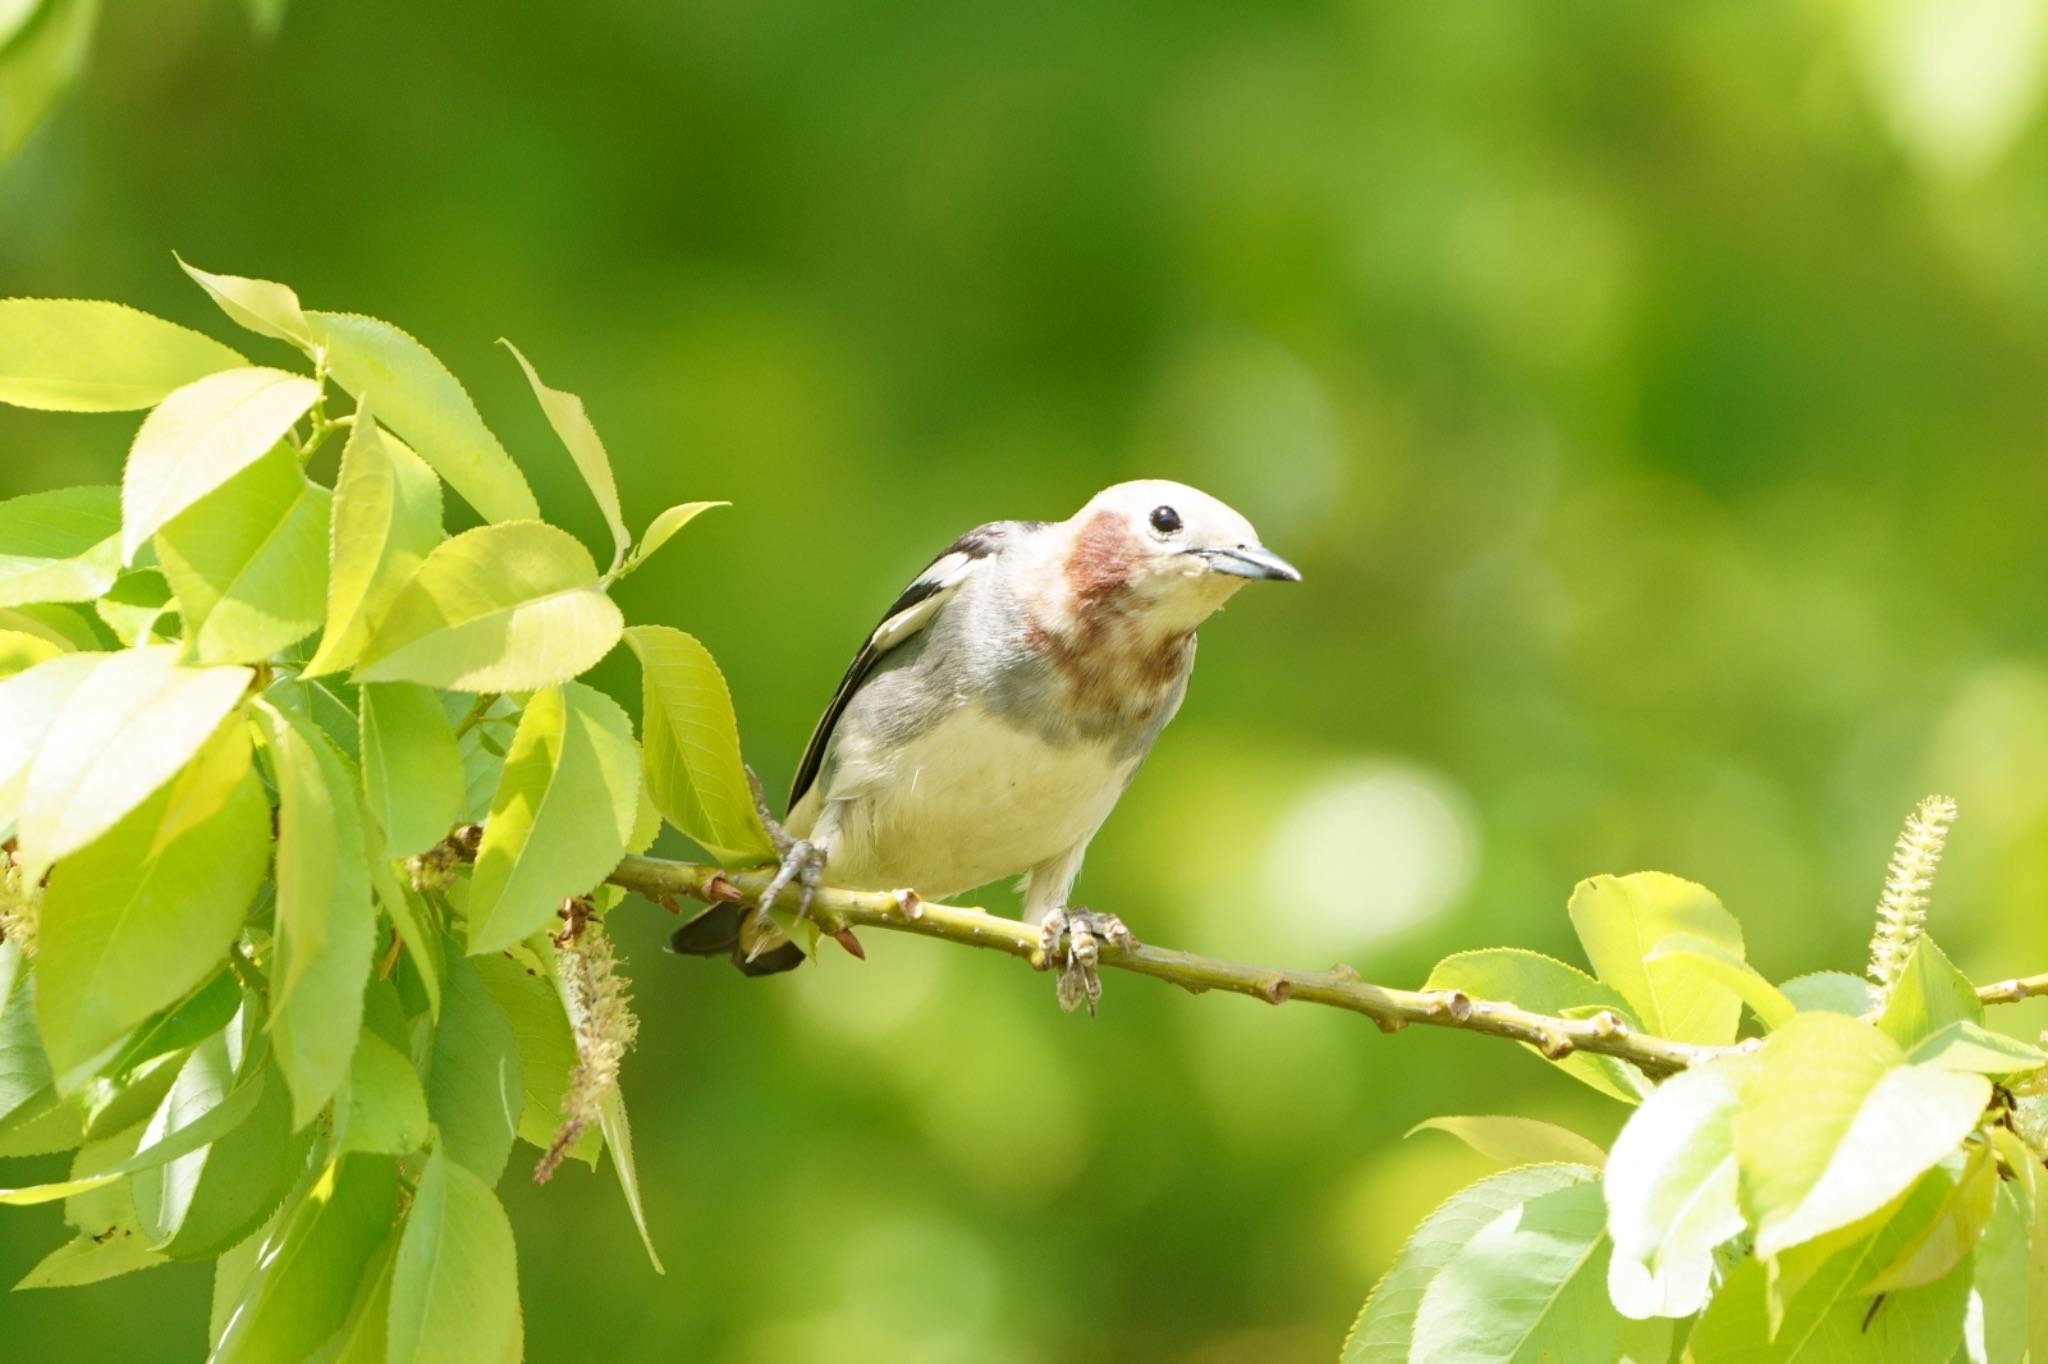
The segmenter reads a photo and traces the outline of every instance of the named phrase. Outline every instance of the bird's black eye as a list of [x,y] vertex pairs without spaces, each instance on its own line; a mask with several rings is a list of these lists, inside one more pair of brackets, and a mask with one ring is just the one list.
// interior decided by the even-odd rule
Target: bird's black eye
[[1154,530],[1163,535],[1170,535],[1180,530],[1182,526],[1182,520],[1178,512],[1171,506],[1162,505],[1152,510],[1149,517],[1150,523]]

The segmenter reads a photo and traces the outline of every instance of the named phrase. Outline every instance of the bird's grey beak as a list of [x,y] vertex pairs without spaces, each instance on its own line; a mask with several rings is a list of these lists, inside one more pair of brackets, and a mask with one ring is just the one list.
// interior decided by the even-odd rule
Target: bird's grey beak
[[1206,559],[1211,570],[1249,579],[1298,582],[1302,576],[1299,571],[1281,557],[1258,545],[1242,545],[1231,548],[1205,548],[1192,551]]

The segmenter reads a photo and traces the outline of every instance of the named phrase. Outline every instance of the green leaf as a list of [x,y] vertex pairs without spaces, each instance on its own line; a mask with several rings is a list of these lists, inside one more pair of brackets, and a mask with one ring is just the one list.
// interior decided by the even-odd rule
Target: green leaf
[[[45,0],[27,5],[29,12],[18,19],[25,25],[0,46],[0,162],[12,156],[84,67],[100,8],[99,0]],[[5,400],[4,388],[0,388],[0,400]]]
[[[50,864],[93,841],[158,790],[187,763],[234,708],[253,677],[249,669],[237,667],[194,669],[177,666],[174,648],[155,647],[93,656],[90,672],[71,685],[30,766],[20,807],[19,840],[26,878],[37,881]],[[70,660],[58,659],[20,676],[24,681]],[[69,671],[53,676],[59,687],[70,679]]]
[[649,791],[664,816],[713,856],[727,865],[746,865],[771,860],[774,851],[756,812],[743,766],[735,716],[725,680],[708,650],[690,634],[665,626],[636,626],[624,633],[628,644],[640,661],[643,674],[644,762]]
[[1674,933],[1663,937],[1645,960],[1646,965],[1663,962],[1682,962],[1702,976],[1717,981],[1740,997],[1767,1030],[1780,1026],[1797,1011],[1793,1003],[1735,951],[1722,944],[1687,933]]
[[624,625],[618,609],[597,585],[597,570],[583,546],[566,532],[535,520],[476,528],[438,545],[404,586],[364,648],[357,675],[359,681],[412,681],[440,688],[478,692],[532,690],[566,681],[594,665],[617,642]]
[[85,1109],[84,1137],[91,1143],[142,1125],[161,1102],[189,1054],[189,1046],[145,1061],[127,1071],[118,1082],[101,1076],[89,1083],[73,1102]]
[[83,1126],[77,1109],[61,1097],[53,1084],[38,1091],[20,1108],[0,1122],[0,1158],[49,1154],[77,1148],[83,1139]]
[[1598,876],[1579,883],[1571,899],[1568,913],[1597,976],[1620,992],[1646,1031],[1678,1040],[1719,1046],[1734,1040],[1742,998],[1712,973],[1685,959],[1650,961],[1653,949],[1668,935],[1679,934],[1719,947],[1740,960],[1744,949],[1739,925],[1710,891],[1692,882],[1660,872],[1643,872],[1620,877]]
[[1539,1120],[1505,1115],[1447,1115],[1424,1120],[1407,1131],[1408,1138],[1423,1130],[1440,1130],[1457,1138],[1485,1157],[1510,1166],[1550,1163],[1579,1164],[1599,1168],[1606,1160],[1606,1153],[1594,1142],[1567,1128]]
[[399,934],[425,994],[430,1015],[438,1020],[441,1004],[441,964],[439,935],[431,929],[432,917],[423,896],[399,879],[392,863],[379,844],[380,831],[372,824],[366,826],[373,894]]
[[278,1064],[292,1093],[295,1131],[314,1117],[347,1075],[362,1016],[362,994],[374,951],[375,914],[370,897],[368,853],[360,821],[354,774],[310,720],[265,703],[256,707],[279,781],[277,939],[273,972],[271,1031]]
[[424,559],[443,538],[440,483],[423,460],[377,425],[368,398],[361,402],[343,452],[332,507],[326,617],[321,642],[303,675],[313,677],[354,665],[389,606]]
[[1859,1291],[1866,1293],[1893,1292],[1934,1283],[1947,1276],[1971,1255],[1991,1218],[1999,1179],[1992,1149],[1987,1142],[1974,1147],[1934,1218],[1899,1250],[1874,1277],[1862,1284]]
[[145,1238],[130,1227],[115,1228],[113,1234],[102,1237],[82,1233],[50,1253],[13,1287],[17,1290],[83,1286],[169,1262],[166,1256],[152,1249]]
[[622,1095],[616,1085],[599,1100],[600,1124],[606,1149],[610,1155],[620,1186],[652,1267],[657,1274],[665,1274],[665,1270],[652,1241],[640,1192],[629,1124]]
[[[0,1007],[0,1152],[9,1155],[39,1154],[76,1147],[84,1134],[75,1111],[59,1097],[34,1023],[35,978],[24,970]],[[19,941],[0,942],[0,966],[13,973],[20,959]]]
[[1763,1258],[1867,1216],[1897,1197],[1972,1130],[1990,1097],[1990,1083],[1981,1076],[1907,1065],[1898,1046],[1872,1026],[1831,1013],[1799,1014],[1765,1041],[1758,1069],[1745,1086],[1734,1128],[1742,1207],[1755,1229],[1755,1252]]
[[632,541],[624,520],[613,471],[605,449],[578,396],[546,386],[521,351],[508,340],[500,337],[500,343],[510,351],[521,366],[549,422],[567,450],[597,502],[612,534],[615,548],[613,563],[615,569],[624,561]]
[[1888,1262],[1935,1213],[1953,1182],[1939,1170],[1915,1184],[1909,1197],[1880,1226],[1837,1249],[1791,1296],[1775,1319],[1770,1300],[1768,1267],[1761,1258],[1743,1259],[1718,1289],[1688,1341],[1689,1357],[1705,1364],[1736,1360],[1768,1361],[1772,1364],[1913,1364],[1949,1360],[1960,1342],[1970,1283],[1969,1272],[1961,1268],[1939,1283],[1873,1298],[1855,1290],[1875,1267]]
[[434,1033],[427,1079],[428,1110],[441,1135],[438,1148],[494,1186],[503,1171],[521,1118],[522,1086],[516,1040],[511,1027],[484,986],[474,963],[452,953],[446,963],[441,1017]]
[[201,663],[259,662],[312,632],[321,622],[327,575],[327,532],[331,494],[305,479],[296,455],[280,445],[223,483],[218,489],[171,520],[155,536],[162,567],[178,599],[187,638]]
[[99,412],[148,408],[203,376],[247,365],[242,356],[199,333],[120,304],[97,301],[38,299],[0,299],[0,402],[53,411]]
[[338,1150],[399,1155],[408,1154],[423,1147],[428,1131],[427,1101],[421,1082],[409,1059],[389,1043],[366,1029],[358,1041],[346,1082],[335,1102],[339,1117]]
[[391,1233],[398,1206],[399,1185],[395,1162],[387,1156],[345,1155],[329,1165],[262,1252],[224,1329],[209,1364],[268,1364],[272,1361],[309,1359],[317,1347],[342,1325],[356,1296],[359,1276]]
[[106,647],[102,638],[79,609],[57,604],[30,604],[12,608],[0,608],[0,628],[36,636],[65,649],[90,652]]
[[240,726],[229,726],[162,790],[128,813],[100,838],[55,866],[45,890],[38,931],[38,1025],[61,1089],[73,1090],[90,1078],[98,1062],[138,1024],[191,991],[218,968],[263,877],[269,854],[269,808],[254,772],[247,735]]
[[[191,1152],[133,1175],[132,1184],[140,1226],[158,1250],[175,1259],[210,1259],[247,1237],[275,1210],[293,1182],[306,1147],[292,1140],[289,1099],[280,1085],[265,1084],[250,1115],[217,1138]],[[222,1105],[235,1090],[237,1077],[265,1064],[260,1056],[244,1056],[247,1041],[236,1039],[240,1028],[234,1027],[194,1048],[145,1132],[143,1145],[153,1145],[197,1122]]]
[[159,1057],[186,1050],[226,1027],[242,1004],[242,992],[233,970],[222,966],[191,992],[147,1021],[100,1074],[123,1082],[134,1070]]
[[[518,1137],[545,1151],[563,1121],[562,1102],[571,1069],[578,1059],[569,1017],[550,970],[523,948],[472,959],[490,996],[509,1023],[515,1040],[523,1097],[518,1126]],[[568,1154],[594,1167],[603,1139],[600,1131],[592,1129],[585,1132]]]
[[270,368],[248,367],[209,375],[173,392],[145,418],[130,450],[122,485],[122,562],[133,563],[138,552],[160,528],[277,446],[311,406],[320,389],[312,379]]
[[48,735],[70,694],[105,661],[103,656],[92,654],[65,654],[35,665],[0,681],[0,834],[12,834],[32,763],[44,747]]
[[500,951],[552,922],[564,898],[585,893],[604,879],[619,862],[638,813],[639,764],[628,717],[610,698],[580,683],[536,692],[525,708],[498,786],[475,861],[467,907],[471,953]]
[[1911,1049],[1953,1022],[1981,1023],[1984,1015],[1974,987],[1929,937],[1922,936],[1915,942],[1879,1018],[1877,1027],[1902,1047]]
[[230,319],[256,333],[288,342],[310,353],[314,345],[311,328],[293,289],[270,281],[204,271],[177,257],[180,267],[199,284]]
[[1970,1364],[2018,1364],[2027,1357],[2029,1313],[2027,1274],[2029,1257],[2028,1244],[2031,1216],[2028,1198],[2010,1182],[1994,1181],[1995,1200],[1989,1223],[1977,1246],[1972,1263],[1972,1296],[1982,1311],[1971,1311],[1966,1319],[1965,1346]]
[[264,1097],[269,1070],[265,1066],[240,1082],[226,1100],[189,1124],[136,1152],[133,1156],[106,1169],[51,1184],[0,1190],[0,1205],[26,1206],[72,1198],[104,1187],[137,1172],[152,1169],[209,1144],[246,1120]]
[[1411,1357],[1416,1310],[1435,1275],[1480,1232],[1502,1215],[1543,1196],[1597,1179],[1599,1173],[1590,1167],[1547,1165],[1519,1168],[1489,1176],[1451,1196],[1419,1225],[1367,1300],[1345,1343],[1340,1364],[1406,1364]]
[[153,566],[122,573],[107,593],[94,603],[94,612],[122,645],[131,646],[176,638],[180,632],[181,620],[178,604],[173,600],[168,580],[160,568]]
[[518,1356],[522,1333],[514,1244],[508,1220],[488,1185],[438,1145],[427,1163],[405,1223],[391,1289],[388,1345],[390,1364],[501,1364]]
[[[1627,1004],[1614,989],[1551,957],[1523,949],[1496,948],[1454,954],[1437,963],[1423,989],[1428,990],[1459,990],[1474,998],[1508,1000],[1525,1009],[1554,1015],[1585,1007],[1609,1009],[1632,1026],[1637,1022]],[[1637,1102],[1652,1087],[1633,1066],[1610,1057],[1576,1052],[1553,1064],[1594,1088],[1629,1103]]]
[[54,490],[0,501],[0,608],[32,603],[84,601],[99,597],[112,585],[120,569],[120,509],[118,488],[93,486]]
[[1946,1025],[1922,1039],[1908,1054],[1911,1062],[1948,1070],[1970,1071],[1991,1076],[2011,1076],[2048,1065],[2048,1052],[1961,1019]]
[[364,787],[371,814],[384,831],[386,852],[401,858],[422,852],[443,840],[462,815],[464,795],[462,763],[456,739],[433,690],[409,683],[376,683],[360,688],[360,739]]
[[1543,1360],[1604,1361],[1618,1359],[1625,1324],[1606,1300],[1607,1249],[1600,1186],[1585,1182],[1558,1189],[1500,1213],[1457,1250],[1424,1288],[1414,1323],[1413,1364],[1469,1364],[1483,1360],[1512,1364]]
[[386,1364],[391,1290],[396,1265],[397,1237],[392,1236],[363,1268],[355,1299],[343,1328],[324,1345],[318,1357],[321,1364]]
[[638,545],[618,568],[616,576],[622,576],[636,569],[661,548],[686,525],[704,511],[731,505],[724,501],[698,501],[671,506],[660,513],[650,522]]
[[392,324],[357,315],[313,311],[305,314],[317,344],[324,348],[333,379],[359,401],[367,393],[374,397],[380,420],[398,432],[486,521],[502,522],[537,518],[539,511],[523,475],[485,424],[459,382],[424,345]]
[[65,647],[53,643],[45,637],[21,631],[0,629],[0,679],[12,676],[68,651]]
[[1870,983],[1860,977],[1845,972],[1821,971],[1791,978],[1781,983],[1780,990],[1799,1012],[1829,1012],[1861,1017],[1871,1009],[1873,1001]]
[[1626,1317],[1685,1317],[1700,1309],[1708,1297],[1716,1248],[1743,1230],[1746,1221],[1738,1204],[1738,1179],[1732,1127],[1742,1086],[1755,1066],[1749,1057],[1734,1057],[1681,1072],[1660,1083],[1631,1117],[1616,1139],[1603,1177],[1613,1249],[1608,1281],[1611,1300]]

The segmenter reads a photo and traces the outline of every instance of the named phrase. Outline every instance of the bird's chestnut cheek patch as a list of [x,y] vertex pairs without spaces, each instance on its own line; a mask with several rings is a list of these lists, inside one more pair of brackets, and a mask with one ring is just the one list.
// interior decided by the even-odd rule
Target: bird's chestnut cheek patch
[[1119,514],[1106,508],[1096,514],[1078,531],[1064,566],[1064,576],[1078,614],[1090,605],[1114,597],[1129,585],[1143,550]]

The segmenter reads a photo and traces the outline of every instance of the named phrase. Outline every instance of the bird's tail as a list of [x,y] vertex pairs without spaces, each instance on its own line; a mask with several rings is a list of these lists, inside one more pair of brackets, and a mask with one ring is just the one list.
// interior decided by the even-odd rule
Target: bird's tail
[[762,976],[788,971],[803,963],[806,953],[763,914],[747,906],[721,901],[675,931],[670,942],[671,950],[680,954],[710,957],[728,955],[734,967],[747,976]]

